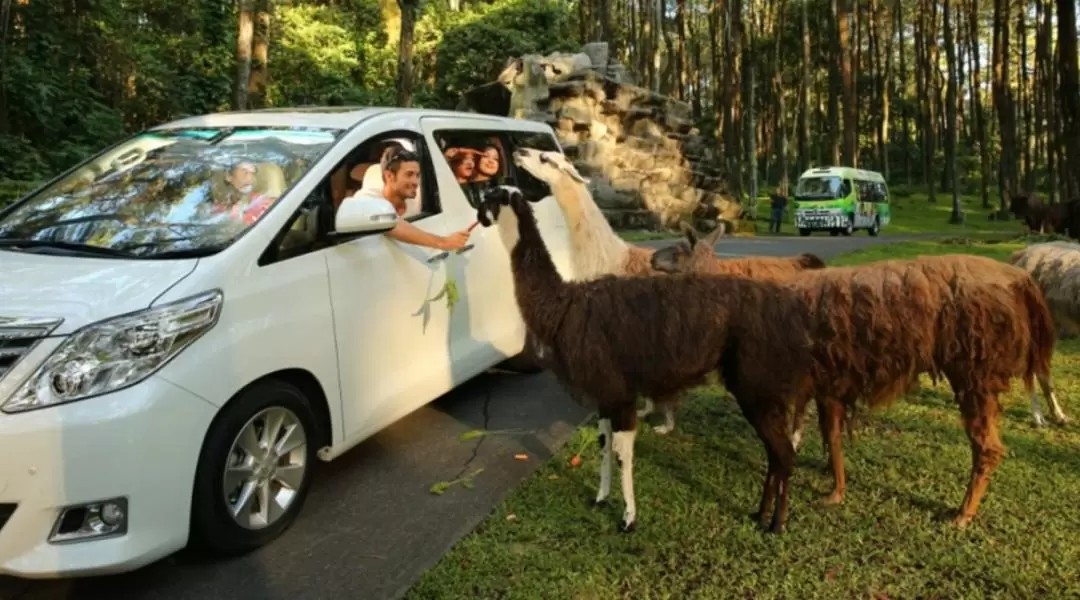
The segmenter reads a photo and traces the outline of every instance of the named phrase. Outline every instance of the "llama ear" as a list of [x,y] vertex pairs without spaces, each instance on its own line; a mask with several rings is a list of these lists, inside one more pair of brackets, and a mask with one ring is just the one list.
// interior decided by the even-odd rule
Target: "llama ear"
[[583,177],[565,155],[562,155],[561,159],[556,163],[561,171],[575,181],[579,183],[587,185],[589,183],[589,179]]
[[725,231],[725,224],[722,220],[718,222],[716,229],[715,229],[703,239],[703,242],[712,250],[718,242],[719,238],[722,237]]
[[697,244],[697,232],[690,224],[683,220],[679,221],[679,227],[686,237],[692,249]]

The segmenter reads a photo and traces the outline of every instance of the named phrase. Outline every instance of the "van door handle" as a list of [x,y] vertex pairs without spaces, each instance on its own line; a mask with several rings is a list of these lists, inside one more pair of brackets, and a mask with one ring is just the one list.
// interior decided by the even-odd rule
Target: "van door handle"
[[474,248],[474,244],[470,243],[455,251],[459,255],[471,250]]
[[427,261],[430,264],[432,264],[445,259],[449,256],[449,251],[442,251],[428,258]]

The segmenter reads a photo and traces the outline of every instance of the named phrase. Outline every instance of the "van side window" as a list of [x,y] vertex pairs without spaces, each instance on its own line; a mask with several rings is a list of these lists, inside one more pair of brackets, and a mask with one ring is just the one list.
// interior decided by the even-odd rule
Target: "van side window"
[[443,160],[448,165],[467,200],[473,208],[478,207],[481,191],[489,187],[506,183],[508,171],[508,155],[501,135],[494,131],[462,130],[441,130],[433,133]]
[[[528,148],[548,152],[562,152],[554,136],[548,133],[524,132],[510,132],[508,136],[511,142],[510,152],[518,148]],[[533,176],[525,170],[512,165],[513,175],[513,183],[529,195],[549,196],[551,191],[547,184]]]
[[357,193],[382,196],[384,182],[380,160],[385,152],[394,146],[416,152],[420,158],[420,184],[415,198],[406,200],[407,208],[404,218],[412,222],[441,213],[441,208],[429,151],[421,136],[412,132],[392,132],[377,136],[363,142],[333,167],[312,191],[297,210],[274,237],[259,259],[258,264],[263,266],[319,250],[329,245],[327,234],[333,230],[336,211],[339,206]]

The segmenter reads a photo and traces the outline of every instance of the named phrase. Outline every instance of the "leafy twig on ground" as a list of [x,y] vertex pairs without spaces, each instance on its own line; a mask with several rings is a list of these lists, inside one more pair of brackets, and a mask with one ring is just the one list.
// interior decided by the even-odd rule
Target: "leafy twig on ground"
[[483,471],[483,468],[478,468],[469,474],[451,481],[443,481],[433,484],[429,490],[432,494],[441,495],[448,489],[454,485],[459,484],[468,489],[472,489],[474,486],[473,478]]

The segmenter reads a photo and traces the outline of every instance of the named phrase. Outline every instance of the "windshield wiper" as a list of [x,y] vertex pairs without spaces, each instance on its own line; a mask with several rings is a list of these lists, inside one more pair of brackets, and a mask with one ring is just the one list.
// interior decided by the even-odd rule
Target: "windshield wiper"
[[148,254],[138,255],[137,258],[144,259],[166,259],[189,258],[197,258],[212,255],[224,249],[227,245],[221,244],[194,248],[172,250]]
[[121,258],[136,258],[134,254],[124,250],[81,243],[49,240],[11,239],[0,239],[0,248],[52,248],[98,256],[103,256]]

